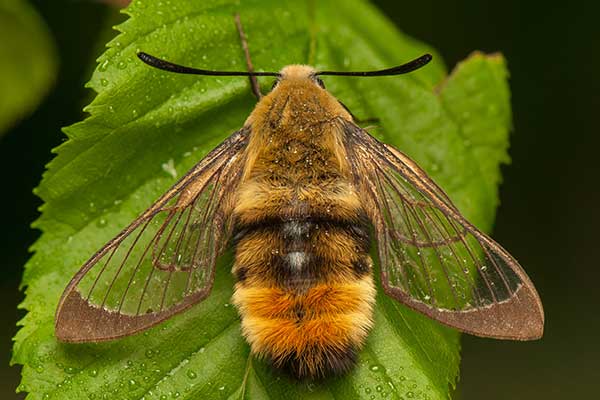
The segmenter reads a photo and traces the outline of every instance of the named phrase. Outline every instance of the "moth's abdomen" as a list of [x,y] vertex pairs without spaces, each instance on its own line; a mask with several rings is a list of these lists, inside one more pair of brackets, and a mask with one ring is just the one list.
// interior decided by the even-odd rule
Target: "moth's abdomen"
[[242,330],[254,354],[267,359],[276,367],[285,369],[298,378],[318,379],[326,376],[344,374],[354,365],[357,352],[361,347],[372,324],[371,318],[374,293],[371,275],[351,283],[323,284],[315,285],[303,293],[292,293],[279,287],[252,287],[241,283],[236,286],[234,300],[242,316]]
[[[369,227],[363,211],[353,200],[341,205],[339,199],[329,199],[330,208],[311,207],[309,201],[304,208],[299,200],[295,202],[296,207],[270,207],[264,204],[259,213],[254,205],[250,211],[237,206],[237,224],[234,238],[236,251],[234,273],[237,281],[233,300],[241,315],[243,333],[251,346],[252,352],[271,361],[274,366],[286,369],[298,378],[315,378],[344,373],[353,366],[356,354],[362,345],[372,324],[372,310],[375,294],[371,270]],[[304,209],[294,215],[292,209]],[[320,197],[327,197],[325,191]]]

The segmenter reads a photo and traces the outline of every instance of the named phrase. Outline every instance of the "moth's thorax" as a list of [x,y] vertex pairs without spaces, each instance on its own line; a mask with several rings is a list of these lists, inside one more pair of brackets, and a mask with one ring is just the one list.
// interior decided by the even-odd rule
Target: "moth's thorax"
[[270,93],[261,99],[248,119],[246,123],[251,126],[252,131],[247,149],[246,166],[243,180],[254,174],[286,168],[285,175],[291,174],[301,178],[308,175],[314,176],[316,172],[324,170],[329,174],[348,175],[349,167],[347,163],[340,120],[352,120],[351,116],[331,94],[317,84],[314,79],[314,70],[309,66],[293,65],[284,68],[279,83]]

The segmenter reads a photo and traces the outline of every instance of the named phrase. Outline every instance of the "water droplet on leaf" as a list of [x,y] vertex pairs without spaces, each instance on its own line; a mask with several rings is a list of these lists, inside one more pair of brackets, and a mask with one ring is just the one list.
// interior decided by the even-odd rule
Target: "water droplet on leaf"
[[190,370],[188,370],[186,374],[189,379],[194,379],[198,376],[197,375],[194,371]]

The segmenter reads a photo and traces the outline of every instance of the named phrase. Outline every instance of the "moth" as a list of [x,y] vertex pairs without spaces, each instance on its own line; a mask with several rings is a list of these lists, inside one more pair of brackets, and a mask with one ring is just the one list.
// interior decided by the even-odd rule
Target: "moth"
[[[137,54],[144,63],[166,71],[189,74],[249,77],[258,102],[242,128],[217,146],[147,210],[88,260],[65,288],[56,313],[56,337],[63,342],[99,342],[131,335],[153,326],[205,299],[211,291],[217,258],[227,247],[233,247],[235,287],[233,301],[241,317],[242,333],[250,345],[252,353],[299,378],[317,379],[349,371],[372,326],[376,291],[371,246],[376,241],[381,286],[387,295],[443,324],[477,336],[528,341],[542,336],[544,321],[543,306],[532,283],[515,259],[502,247],[467,221],[440,187],[409,157],[391,146],[381,143],[358,125],[349,110],[325,89],[321,76],[334,75],[368,77],[406,74],[426,65],[432,58],[427,54],[401,66],[383,70],[359,72],[318,71],[307,65],[288,65],[279,72],[254,72],[241,24],[235,18],[248,65],[248,72],[210,71],[181,66],[143,53]],[[262,97],[256,79],[259,75],[276,77],[271,93]]]

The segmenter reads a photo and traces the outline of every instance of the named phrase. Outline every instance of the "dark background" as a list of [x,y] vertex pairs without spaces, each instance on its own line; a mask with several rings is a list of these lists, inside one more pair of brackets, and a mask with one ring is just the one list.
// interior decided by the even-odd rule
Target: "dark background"
[[[599,157],[600,73],[600,30],[597,26],[600,2],[508,1],[484,2],[480,0],[442,1],[424,0],[405,2],[378,0],[377,4],[403,31],[436,47],[450,67],[474,50],[501,51],[507,58],[511,76],[514,133],[511,138],[511,165],[503,167],[504,178],[494,237],[524,265],[539,291],[546,310],[546,333],[541,341],[526,343],[504,342],[463,336],[463,358],[458,397],[464,399],[586,399],[598,396],[600,385],[600,327],[598,289],[600,270],[597,227],[600,223]],[[0,198],[3,216],[0,240],[3,262],[0,271],[0,300],[3,312],[0,317],[0,393],[2,398],[13,398],[19,379],[19,367],[8,367],[16,320],[24,314],[15,308],[23,297],[18,288],[23,265],[29,257],[28,248],[40,234],[28,225],[37,218],[40,201],[30,191],[38,184],[45,165],[52,157],[50,150],[64,140],[60,128],[82,119],[82,109],[91,94],[82,87],[90,75],[90,63],[100,52],[98,35],[109,12],[107,7],[92,1],[40,1],[34,2],[47,22],[56,40],[61,63],[58,79],[54,89],[34,114],[0,139],[0,170],[3,194]]]

